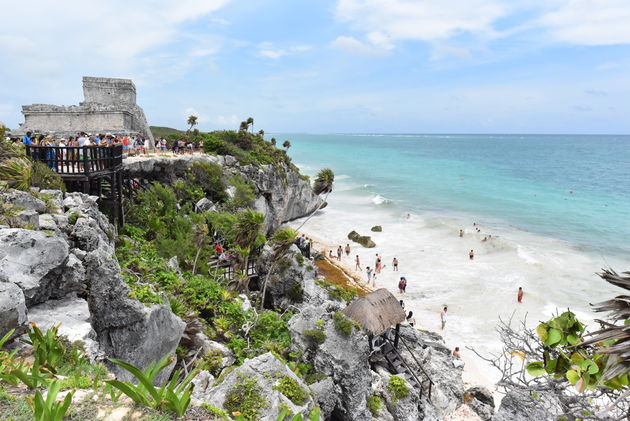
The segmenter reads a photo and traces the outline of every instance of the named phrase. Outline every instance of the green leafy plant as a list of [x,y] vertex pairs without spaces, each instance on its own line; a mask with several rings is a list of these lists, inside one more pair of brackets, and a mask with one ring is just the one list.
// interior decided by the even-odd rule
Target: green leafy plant
[[29,189],[30,187],[32,164],[26,157],[14,157],[12,158],[0,161],[0,180],[6,181],[9,187],[25,191]]
[[[321,417],[319,407],[315,407],[308,415],[308,421],[320,421]],[[291,415],[291,411],[286,408],[281,411],[275,421],[284,421],[287,417]],[[304,415],[301,413],[294,415],[291,419],[291,421],[301,421],[304,419]]]
[[339,312],[335,312],[333,315],[333,320],[335,328],[342,332],[344,335],[348,336],[352,334],[353,328],[356,324],[356,322],[346,317],[343,313]]
[[284,395],[295,404],[300,406],[304,404],[309,397],[309,393],[300,386],[296,380],[288,376],[283,376],[279,378],[279,379],[277,384],[273,386],[273,389],[278,391]]
[[35,392],[33,399],[28,401],[33,411],[34,421],[62,421],[72,402],[74,392],[68,393],[62,402],[56,402],[56,398],[60,389],[61,385],[59,381],[54,381],[50,384],[45,401],[39,390]]
[[409,394],[410,389],[406,382],[403,378],[393,375],[389,379],[387,387],[389,391],[393,397],[393,403],[396,404],[397,400],[404,398]]
[[64,361],[66,350],[58,334],[59,325],[53,326],[44,333],[32,322],[31,328],[27,333],[29,339],[24,339],[23,342],[32,346],[32,351],[35,358],[35,363],[54,374],[56,374],[59,368]]
[[382,399],[378,396],[373,394],[371,395],[366,397],[367,403],[368,408],[370,411],[374,416],[378,416],[380,409],[382,405]]
[[223,405],[224,408],[233,413],[239,413],[243,420],[249,421],[258,419],[260,415],[269,405],[266,399],[263,395],[263,390],[258,384],[255,376],[246,376],[239,374],[237,383],[227,391]]
[[115,380],[108,380],[107,383],[120,390],[135,402],[143,406],[147,406],[157,409],[165,409],[174,413],[178,416],[183,416],[190,403],[192,388],[192,380],[197,373],[197,370],[192,372],[179,383],[180,373],[180,369],[173,373],[171,380],[166,382],[159,388],[153,385],[156,376],[164,369],[171,364],[173,360],[169,357],[165,357],[157,363],[153,362],[143,371],[132,365],[123,361],[115,359],[109,360],[124,369],[133,375],[138,381],[137,386],[132,383]]
[[42,162],[33,162],[30,174],[30,185],[36,187],[43,189],[55,189],[65,191],[66,189],[65,185],[61,177]]
[[313,187],[315,194],[330,193],[334,182],[334,173],[331,168],[327,168],[319,171],[315,179]]

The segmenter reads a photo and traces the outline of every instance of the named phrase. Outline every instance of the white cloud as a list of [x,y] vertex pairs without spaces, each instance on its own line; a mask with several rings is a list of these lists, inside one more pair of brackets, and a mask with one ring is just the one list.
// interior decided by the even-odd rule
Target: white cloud
[[[438,0],[337,0],[336,16],[339,21],[348,23],[352,29],[365,33],[369,45],[386,50],[392,49],[395,42],[404,40],[431,41],[444,40],[463,33],[492,37],[496,35],[492,25],[494,21],[507,15],[509,10],[507,3],[499,0],[452,0],[448,1]],[[341,37],[336,40],[337,44],[349,46],[352,41],[356,47],[362,48],[348,37]]]
[[545,14],[537,22],[548,29],[554,40],[573,44],[593,46],[602,45],[630,44],[630,2],[626,0],[565,0],[557,2],[557,6]]
[[293,46],[286,48],[280,48],[274,47],[273,43],[267,42],[263,42],[259,44],[259,50],[257,54],[259,57],[272,59],[276,59],[292,54],[299,53],[311,50],[312,47],[308,45],[299,45]]
[[385,48],[374,44],[369,42],[362,42],[355,38],[350,36],[339,36],[333,42],[332,40],[331,46],[337,48],[356,54],[363,55],[382,55],[392,48]]

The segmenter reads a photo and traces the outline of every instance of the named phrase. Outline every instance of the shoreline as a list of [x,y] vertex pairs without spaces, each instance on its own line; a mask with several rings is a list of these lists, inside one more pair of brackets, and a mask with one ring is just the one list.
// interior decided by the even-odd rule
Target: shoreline
[[[387,286],[377,279],[377,286],[373,287],[365,282],[365,262],[361,261],[362,272],[355,270],[355,260],[356,250],[360,250],[364,253],[368,249],[354,242],[344,243],[340,245],[350,244],[352,250],[349,255],[343,254],[341,261],[328,258],[328,251],[332,249],[334,255],[339,245],[323,239],[319,236],[307,230],[302,229],[298,234],[304,234],[312,240],[312,249],[322,253],[326,261],[353,280],[352,288],[358,288],[370,292],[380,288],[386,288],[398,299],[404,299],[404,294],[400,294],[397,290]],[[462,379],[466,388],[474,386],[483,386],[489,389],[494,395],[497,407],[502,397],[496,390],[496,384],[491,377],[482,374],[483,368],[472,351],[466,352],[465,346],[459,346],[462,353],[462,359],[465,363],[462,373]],[[458,345],[452,345],[452,340],[447,333],[439,328],[439,314],[436,314],[435,322],[437,329],[423,322],[416,316],[416,329],[435,333],[441,336],[451,351]],[[387,272],[392,273],[390,266],[386,265],[381,273]],[[412,311],[416,314],[415,309],[409,308],[406,302],[405,311]]]

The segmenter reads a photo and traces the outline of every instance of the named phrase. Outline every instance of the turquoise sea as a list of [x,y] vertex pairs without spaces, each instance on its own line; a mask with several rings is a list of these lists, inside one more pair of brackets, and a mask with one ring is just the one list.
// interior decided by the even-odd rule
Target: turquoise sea
[[495,223],[511,225],[520,229],[570,242],[593,253],[630,256],[630,136],[564,135],[339,135],[282,134],[278,139],[291,139],[290,154],[296,163],[312,167],[331,167],[337,175],[346,175],[366,186],[365,191],[357,190],[357,195],[368,191],[388,200],[402,209],[417,213],[429,211],[463,216],[478,220],[491,220]]
[[[420,328],[441,332],[449,347],[473,347],[481,352],[498,352],[501,345],[495,329],[500,317],[517,321],[527,318],[530,327],[549,319],[554,312],[570,308],[588,325],[596,316],[590,305],[619,294],[621,290],[602,281],[596,274],[601,268],[610,267],[619,272],[630,270],[630,136],[462,135],[341,135],[273,134],[281,142],[288,138],[292,145],[288,153],[307,175],[314,176],[320,168],[331,167],[336,175],[334,189],[327,199],[329,206],[319,212],[303,226],[302,231],[322,241],[330,249],[348,243],[347,235],[352,229],[371,236],[378,246],[369,250],[354,244],[348,263],[358,254],[364,267],[373,265],[377,252],[387,265],[376,281],[376,287],[388,288],[414,312]],[[492,370],[467,351],[463,356],[467,364],[465,375],[471,382],[490,384],[495,378]],[[440,331],[439,312],[446,304],[450,310],[446,330]],[[407,276],[407,292],[401,296],[396,288],[399,276]],[[523,304],[516,303],[516,293],[520,286],[525,292]],[[400,261],[400,273],[390,270],[393,257]],[[370,232],[373,225],[382,225],[383,232]],[[364,270],[355,274],[365,280]],[[474,250],[474,260],[469,259],[469,251]],[[295,221],[291,226],[298,227],[302,221]]]

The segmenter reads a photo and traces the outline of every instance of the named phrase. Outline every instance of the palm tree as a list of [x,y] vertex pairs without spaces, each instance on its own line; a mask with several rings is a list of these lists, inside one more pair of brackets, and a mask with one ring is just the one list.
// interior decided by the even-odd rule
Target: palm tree
[[334,172],[330,168],[326,168],[319,171],[317,175],[313,186],[313,190],[315,194],[319,195],[323,193],[331,193],[334,180]]
[[264,131],[262,128],[258,133],[260,137],[264,137],[265,132]]
[[288,140],[286,140],[284,141],[282,146],[288,151],[288,150],[291,146],[291,142]]
[[276,142],[277,143],[275,138],[273,136],[270,141],[273,146],[276,146]]
[[252,127],[252,134],[254,130],[254,121],[253,117],[248,117],[247,121],[246,119],[247,126],[251,125]]
[[250,209],[238,214],[236,223],[233,227],[234,237],[234,243],[239,251],[241,268],[245,273],[244,278],[238,281],[237,289],[241,291],[247,291],[248,287],[247,269],[248,264],[249,254],[257,239],[262,230],[265,218],[264,214],[254,211]]
[[240,122],[239,131],[246,131],[248,128],[248,123],[245,121]]
[[[595,312],[609,312],[609,321],[597,320],[603,328],[591,334],[592,338],[580,345],[596,344],[600,353],[608,355],[608,358],[604,373],[604,379],[611,379],[617,376],[621,377],[630,372],[630,295],[620,295],[612,299],[602,302],[595,305]],[[606,281],[630,292],[630,272],[624,272],[621,276],[612,270],[604,270],[599,276]],[[605,347],[600,344],[612,340],[617,341]]]
[[[331,168],[327,168],[319,171],[316,177],[313,187],[313,191],[317,194],[327,193],[324,199],[324,205],[327,200],[328,195],[332,192],[333,188],[334,178],[334,173]],[[315,213],[319,209],[314,209],[296,230],[299,231],[310,219]]]
[[198,117],[193,115],[190,115],[187,120],[187,124],[190,126],[188,130],[189,133],[191,131],[194,126],[198,124],[197,119],[198,121]]
[[271,239],[271,243],[274,247],[274,251],[273,262],[266,275],[263,286],[260,306],[260,310],[263,309],[268,281],[282,255],[286,254],[292,244],[294,244],[297,237],[297,233],[295,230],[288,228],[278,229]]

